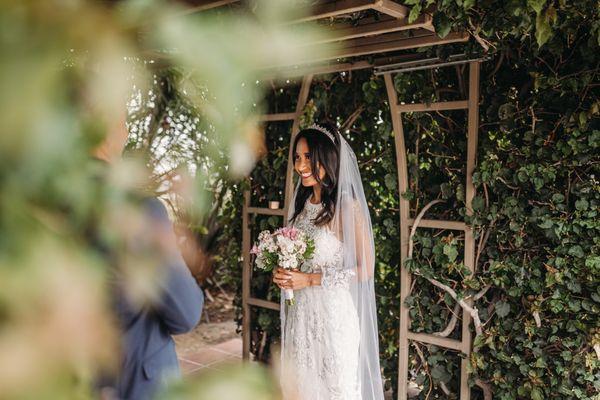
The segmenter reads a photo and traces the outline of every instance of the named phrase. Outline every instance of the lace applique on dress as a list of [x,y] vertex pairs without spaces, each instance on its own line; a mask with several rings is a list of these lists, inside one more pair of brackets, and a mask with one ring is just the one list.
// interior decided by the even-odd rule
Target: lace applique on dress
[[325,288],[348,287],[350,281],[355,274],[354,271],[344,270],[343,263],[342,244],[332,231],[324,226],[316,226],[313,221],[317,216],[322,208],[322,204],[314,204],[307,200],[305,207],[294,224],[298,228],[303,230],[315,241],[315,251],[313,257],[302,265],[301,272],[318,272],[322,273],[321,285]]
[[323,226],[316,226],[313,221],[321,209],[321,204],[312,204],[308,200],[303,210],[297,217],[294,226],[305,231],[315,241],[315,252],[313,257],[301,266],[302,272],[321,273],[321,286],[308,287],[294,292],[296,304],[286,308],[286,326],[281,328],[285,330],[286,344],[284,351],[284,369],[289,370],[295,381],[295,387],[300,391],[301,399],[314,400],[361,400],[358,372],[358,350],[360,339],[358,316],[348,287],[354,273],[343,269],[342,244],[330,230]]

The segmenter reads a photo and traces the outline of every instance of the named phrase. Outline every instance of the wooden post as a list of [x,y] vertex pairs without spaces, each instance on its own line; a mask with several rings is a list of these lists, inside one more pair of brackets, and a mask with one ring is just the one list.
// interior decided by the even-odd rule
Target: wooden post
[[[410,323],[409,310],[404,303],[411,287],[411,274],[402,266],[408,255],[409,228],[415,223],[410,217],[409,201],[403,198],[402,194],[408,190],[408,180],[406,150],[401,116],[403,112],[424,112],[461,109],[468,109],[467,165],[466,170],[466,206],[468,215],[472,215],[472,201],[475,194],[472,177],[475,167],[479,116],[478,112],[479,94],[479,61],[471,61],[469,72],[469,98],[465,101],[453,101],[428,104],[415,104],[399,105],[391,73],[384,73],[394,132],[398,172],[400,215],[400,304],[398,387],[398,400],[406,400],[408,396],[409,340],[414,340],[422,343],[433,344],[445,348],[460,351],[467,357],[461,359],[460,386],[460,400],[470,400],[470,389],[468,383],[468,370],[471,347],[470,315],[463,310],[461,341],[445,338],[426,333],[416,333],[409,330]],[[459,230],[465,233],[464,263],[471,272],[475,274],[475,246],[472,228],[464,222],[458,221],[430,220],[422,219],[418,227]],[[467,303],[472,306],[472,299]]]
[[[470,62],[469,71],[468,125],[467,150],[466,183],[466,191],[465,203],[467,215],[473,215],[472,202],[475,192],[472,176],[475,168],[478,137],[479,119],[479,93],[480,65],[478,61]],[[468,366],[470,362],[471,346],[471,332],[470,327],[471,321],[471,317],[469,313],[463,310],[462,333],[462,341],[463,345],[462,350],[466,357],[461,360],[461,385],[460,383],[461,400],[470,400],[470,389],[468,385]],[[475,242],[472,227],[467,225],[465,229],[464,262],[465,266],[474,274],[476,269],[475,262]],[[468,299],[467,304],[471,306],[473,303],[472,299]]]
[[407,257],[408,251],[410,202],[401,195],[408,190],[408,177],[406,151],[403,128],[398,103],[396,92],[391,74],[385,74],[384,76],[393,125],[397,163],[399,191],[400,219],[400,315],[399,338],[399,359],[398,382],[398,399],[403,400],[407,399],[407,393],[408,381],[407,383],[409,350],[408,332],[410,323],[409,313],[409,309],[405,306],[404,302],[409,293],[411,282],[411,277],[409,273],[405,268],[403,264]]
[[242,328],[243,338],[243,357],[245,361],[249,359],[251,323],[250,314],[250,305],[248,301],[250,297],[250,282],[251,276],[250,253],[250,234],[248,212],[248,208],[250,204],[250,191],[244,191],[244,200],[242,214],[242,296],[243,318]]

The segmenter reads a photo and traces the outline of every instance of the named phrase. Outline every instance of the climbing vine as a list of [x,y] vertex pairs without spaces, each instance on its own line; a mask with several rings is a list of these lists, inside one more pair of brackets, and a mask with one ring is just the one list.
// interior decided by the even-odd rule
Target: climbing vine
[[[404,266],[414,273],[411,295],[407,298],[413,330],[460,339],[461,306],[456,301],[472,297],[481,325],[478,333],[473,326],[474,346],[468,363],[474,399],[492,395],[499,399],[593,399],[600,389],[600,285],[600,252],[598,208],[600,201],[600,135],[598,87],[600,26],[597,6],[591,1],[456,1],[408,0],[412,19],[435,4],[434,24],[441,35],[452,29],[467,29],[474,38],[467,52],[480,54],[482,46],[488,49],[489,60],[482,64],[479,143],[472,217],[465,214],[466,112],[411,113],[403,116],[410,179],[407,193],[398,193],[394,141],[384,81],[367,70],[318,76],[312,87],[307,108],[309,119],[336,121],[357,154],[372,216],[377,252],[376,284],[382,367],[389,386],[396,391],[399,296],[398,196],[409,198],[413,218],[431,201],[440,200],[427,211],[424,217],[467,221],[475,231],[477,272],[472,276],[463,264],[464,234],[422,227],[414,232],[412,256]],[[459,398],[460,353],[413,342],[410,348],[411,381],[421,398]],[[394,75],[400,102],[426,102],[465,99],[468,93],[468,70],[461,66]],[[273,199],[282,200],[290,126],[273,122],[266,132],[267,153],[257,166],[250,182],[253,202],[260,206]],[[278,312],[258,309],[253,311],[252,350],[262,360],[268,359],[271,344],[278,340]],[[300,82],[292,81],[282,86],[273,85],[268,101],[272,112],[293,111]],[[278,299],[269,276],[253,276],[253,293],[259,298]],[[280,217],[263,217],[253,221],[253,233],[280,225]],[[464,46],[428,50],[442,57],[453,51],[465,51]],[[229,258],[232,273],[239,273],[238,253]],[[229,226],[230,237],[240,239],[239,222]],[[239,211],[241,197],[239,202],[230,206]]]

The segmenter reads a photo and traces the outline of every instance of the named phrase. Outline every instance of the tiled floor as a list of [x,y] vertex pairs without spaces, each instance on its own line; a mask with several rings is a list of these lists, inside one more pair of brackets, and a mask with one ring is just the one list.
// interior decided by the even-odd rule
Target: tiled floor
[[[234,338],[219,344],[205,347],[194,353],[182,354],[178,354],[179,361],[181,369],[184,375],[200,373],[211,370],[220,370],[220,366],[229,363],[238,363],[242,362],[242,338]],[[392,400],[392,395],[391,390],[385,393],[385,400]]]
[[178,354],[181,369],[184,374],[199,373],[206,369],[219,370],[219,366],[230,363],[238,363],[242,361],[242,340],[238,337],[219,344],[205,347],[194,353],[184,354]]

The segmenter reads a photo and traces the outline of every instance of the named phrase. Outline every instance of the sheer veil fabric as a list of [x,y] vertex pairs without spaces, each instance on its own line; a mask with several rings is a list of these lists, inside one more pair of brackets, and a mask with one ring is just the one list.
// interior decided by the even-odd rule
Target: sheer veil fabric
[[[328,226],[342,244],[343,260],[343,268],[352,276],[349,287],[358,318],[360,333],[358,376],[363,400],[384,400],[383,387],[380,368],[377,320],[374,285],[374,266],[375,260],[373,235],[370,217],[356,157],[350,146],[342,136],[338,134],[340,160],[339,168],[337,198],[334,217]],[[282,358],[281,362],[285,364],[283,347],[285,347],[286,305],[282,299],[281,306],[281,321],[282,327],[281,350]],[[301,183],[298,182],[287,216],[288,222],[294,214],[295,199]]]

